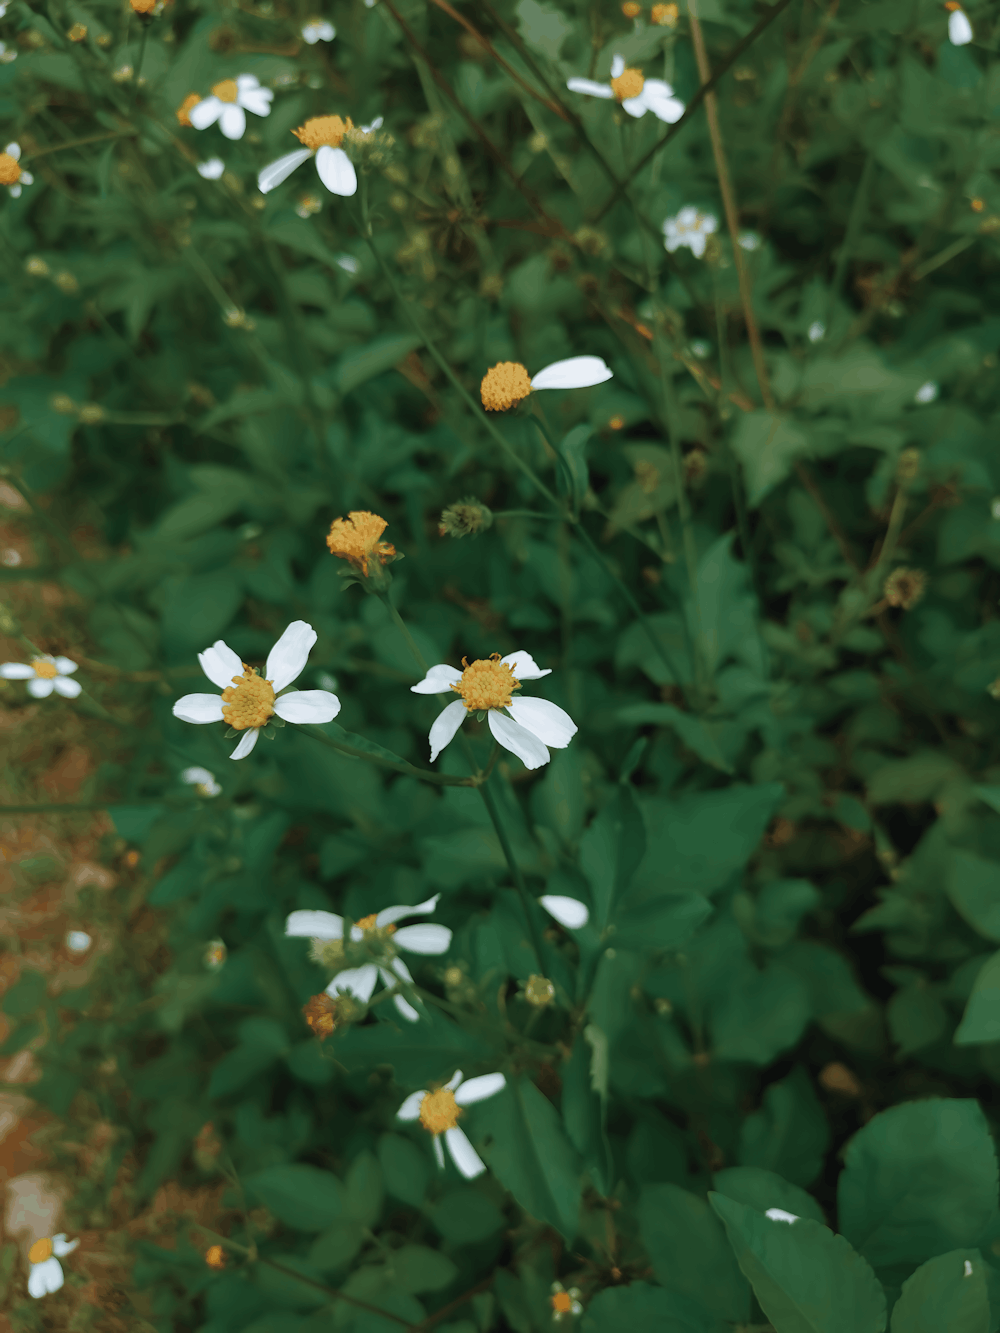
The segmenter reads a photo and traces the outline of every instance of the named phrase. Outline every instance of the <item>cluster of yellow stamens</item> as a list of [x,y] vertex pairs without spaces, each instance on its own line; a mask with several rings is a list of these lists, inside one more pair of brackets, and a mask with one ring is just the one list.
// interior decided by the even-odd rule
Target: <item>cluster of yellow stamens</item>
[[560,1315],[568,1314],[572,1312],[572,1298],[568,1292],[560,1291],[552,1294],[550,1298],[551,1305],[555,1314]]
[[421,1102],[419,1114],[420,1123],[430,1133],[438,1135],[456,1127],[458,1119],[462,1112],[458,1106],[453,1091],[443,1087],[425,1095]]
[[53,1253],[53,1243],[51,1238],[46,1237],[35,1241],[30,1248],[28,1254],[30,1264],[39,1264],[44,1262],[51,1258]]
[[351,118],[342,118],[338,115],[309,118],[301,127],[292,131],[304,146],[315,151],[322,146],[339,147],[346,133],[354,127]]
[[610,80],[610,85],[618,101],[622,102],[637,97],[642,93],[644,86],[644,78],[641,72],[636,69],[626,68],[621,75]]
[[57,668],[54,663],[43,658],[37,658],[32,661],[32,666],[36,676],[40,678],[50,680],[56,678],[59,673]]
[[10,186],[16,184],[20,179],[21,171],[18,161],[7,153],[0,153],[0,185]]
[[488,370],[481,382],[481,400],[485,409],[491,411],[504,411],[512,407],[531,393],[530,378],[526,369],[521,363],[507,361],[496,364]]
[[232,677],[233,684],[223,691],[223,718],[235,731],[262,727],[274,712],[275,694],[271,682],[258,675],[256,670],[245,665],[243,675]]
[[178,108],[175,114],[179,123],[184,126],[191,127],[191,123],[188,112],[203,99],[198,93],[189,93]]
[[226,79],[212,86],[211,92],[220,102],[232,104],[237,102],[238,94],[238,86],[235,80],[231,79]]
[[513,691],[520,688],[520,682],[514,677],[512,668],[502,661],[499,654],[495,653],[489,658],[477,660],[470,664],[463,658],[463,673],[459,681],[450,688],[461,696],[468,712],[473,712],[505,708],[510,705]]
[[369,562],[376,558],[384,565],[387,558],[396,555],[395,547],[390,543],[379,541],[387,525],[386,520],[368,511],[351,511],[347,517],[334,520],[327,538],[327,545],[332,554],[347,561],[367,575],[369,571]]

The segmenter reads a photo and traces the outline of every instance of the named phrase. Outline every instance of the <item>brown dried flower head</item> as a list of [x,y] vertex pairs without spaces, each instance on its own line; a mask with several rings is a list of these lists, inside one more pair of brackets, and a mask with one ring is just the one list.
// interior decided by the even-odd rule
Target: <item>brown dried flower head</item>
[[904,610],[909,610],[920,601],[924,594],[927,583],[927,574],[920,570],[901,568],[892,572],[885,581],[883,592],[886,602],[891,606],[898,607]]

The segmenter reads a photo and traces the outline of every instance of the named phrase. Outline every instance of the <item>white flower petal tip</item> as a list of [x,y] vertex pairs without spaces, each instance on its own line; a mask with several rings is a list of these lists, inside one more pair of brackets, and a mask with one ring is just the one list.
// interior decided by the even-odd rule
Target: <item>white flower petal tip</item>
[[245,730],[241,739],[233,751],[230,756],[230,760],[239,760],[244,758],[250,754],[254,748],[259,737],[259,728],[250,728]]
[[449,949],[452,938],[452,931],[444,926],[432,923],[425,923],[403,927],[395,932],[394,941],[399,947],[413,953],[430,956],[443,954]]
[[64,1282],[64,1276],[62,1268],[57,1258],[53,1255],[43,1262],[32,1264],[30,1270],[27,1284],[29,1295],[38,1300],[61,1289]]
[[443,749],[453,740],[468,713],[463,701],[459,699],[447,705],[438,716],[432,725],[429,733],[430,753],[430,762],[434,762]]
[[765,1216],[773,1221],[791,1224],[799,1220],[799,1216],[777,1207],[766,1209]]
[[311,625],[303,621],[295,621],[288,626],[268,655],[265,671],[266,679],[270,680],[276,693],[285,688],[294,681],[305,667],[310,652],[318,637]]
[[373,964],[367,964],[361,967],[342,971],[336,975],[327,988],[327,993],[332,996],[341,993],[349,993],[366,1005],[370,999],[378,979],[378,968]]
[[551,757],[546,745],[532,733],[513,719],[495,710],[491,710],[488,715],[488,724],[495,741],[519,758],[527,769],[533,770],[549,762]]
[[301,149],[292,152],[278,159],[262,169],[258,176],[258,187],[261,193],[267,194],[287,179],[297,167],[307,160],[312,154],[310,149]]
[[221,158],[211,158],[197,165],[198,174],[204,179],[209,180],[217,180],[221,178],[225,170],[225,164]]
[[506,1085],[506,1077],[498,1072],[476,1077],[459,1083],[455,1090],[455,1101],[460,1106],[468,1106],[487,1099],[499,1093]]
[[463,1130],[456,1127],[445,1131],[444,1138],[450,1155],[456,1167],[462,1176],[467,1179],[475,1179],[486,1171],[485,1164],[476,1152]]
[[598,83],[590,79],[574,77],[568,80],[566,85],[569,90],[580,94],[592,96],[605,100],[614,100],[614,91],[609,85]]
[[925,405],[933,402],[939,397],[939,385],[935,382],[931,381],[927,381],[919,388],[914,396],[914,401],[920,405]]
[[553,363],[531,378],[531,387],[535,390],[560,389],[571,389],[589,387],[605,382],[613,377],[613,373],[600,356],[580,356]]
[[974,35],[970,21],[964,11],[960,9],[955,9],[949,14],[948,27],[949,41],[956,46],[967,45],[973,41]]
[[973,1274],[973,1266],[970,1260],[964,1260],[964,1266],[963,1277],[971,1277]]
[[589,921],[589,911],[585,904],[568,896],[556,895],[544,895],[539,898],[540,905],[564,928],[573,930],[580,929],[587,925]]
[[333,25],[327,21],[319,19],[314,19],[307,22],[301,29],[301,35],[306,44],[313,45],[320,41],[327,42],[334,40],[336,34],[336,30]]
[[523,650],[518,650],[503,657],[502,661],[511,668],[516,678],[520,681],[535,679],[539,679],[553,672],[550,668],[545,669],[539,668],[530,654]]
[[337,696],[325,690],[300,691],[283,696],[275,700],[275,713],[287,723],[322,725],[334,720],[339,713],[341,705]]
[[90,948],[92,941],[91,936],[83,931],[70,931],[66,934],[65,941],[65,945],[68,950],[73,953],[84,953]]
[[615,53],[612,60],[611,71],[611,78],[620,78],[626,68],[626,62],[624,56],[618,53]]
[[462,676],[462,671],[447,664],[439,664],[429,668],[423,680],[410,687],[411,692],[422,694],[437,694],[450,692],[451,686],[459,681]]
[[344,922],[341,916],[321,910],[302,909],[292,912],[286,919],[284,936],[298,938],[313,938],[326,941],[343,939]]
[[556,748],[566,748],[578,729],[569,715],[561,708],[547,700],[538,698],[514,698],[509,706],[509,711],[518,725],[531,733],[544,744]]

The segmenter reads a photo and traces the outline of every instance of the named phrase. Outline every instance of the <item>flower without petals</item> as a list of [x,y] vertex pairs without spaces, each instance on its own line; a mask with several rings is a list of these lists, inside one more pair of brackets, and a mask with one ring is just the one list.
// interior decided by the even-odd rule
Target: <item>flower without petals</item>
[[[341,146],[346,134],[355,129],[352,120],[338,115],[328,115],[311,118],[293,132],[304,147],[278,159],[263,169],[258,176],[258,186],[261,192],[266,194],[282,183],[299,166],[311,157],[315,157],[317,173],[328,192],[344,197],[354,196],[357,189],[357,175],[353,164]],[[381,127],[383,120],[380,116],[371,125],[359,127],[362,134],[367,134]]]
[[36,1240],[32,1245],[28,1253],[30,1268],[27,1284],[29,1295],[36,1299],[57,1291],[64,1285],[64,1275],[59,1259],[73,1252],[79,1244],[79,1239],[68,1242],[65,1233],[60,1233],[50,1238],[46,1237]]
[[261,88],[257,78],[249,74],[241,74],[235,79],[225,79],[212,86],[211,95],[192,106],[187,113],[190,124],[197,130],[203,130],[218,122],[224,136],[233,141],[243,138],[246,127],[246,110],[262,117],[269,115],[274,94],[270,89]]
[[455,1166],[466,1179],[473,1179],[487,1170],[466,1135],[457,1125],[463,1107],[496,1095],[506,1086],[505,1076],[497,1072],[463,1081],[462,1071],[457,1071],[451,1080],[441,1088],[415,1092],[406,1098],[396,1115],[404,1121],[419,1121],[433,1137],[435,1157],[440,1168],[444,1167],[444,1152],[440,1142],[443,1137]]
[[321,724],[332,721],[340,711],[340,702],[336,695],[321,689],[280,694],[302,673],[317,636],[310,624],[296,620],[289,625],[268,655],[264,676],[242,663],[238,655],[221,640],[198,655],[202,669],[211,682],[223,690],[222,695],[190,694],[177,700],[172,711],[181,720],[196,724],[227,721],[232,729],[245,733],[230,758],[239,760],[249,754],[257,742],[260,731],[275,715],[282,723]]
[[370,564],[377,560],[382,565],[397,554],[394,545],[380,540],[388,522],[380,516],[369,511],[351,511],[346,518],[337,518],[333,522],[326,540],[331,554],[347,561],[367,577]]
[[567,389],[590,387],[612,378],[612,372],[601,358],[594,356],[580,356],[553,363],[531,377],[520,362],[502,362],[491,367],[481,381],[481,400],[485,409],[492,411],[505,411],[524,399],[534,390]]
[[0,665],[0,678],[28,681],[27,689],[29,694],[37,700],[47,697],[54,692],[66,698],[78,698],[82,688],[78,682],[67,678],[77,670],[77,664],[66,657],[44,655],[35,658],[28,664],[8,662]]
[[566,83],[569,90],[607,100],[617,100],[627,114],[635,118],[642,117],[648,110],[664,123],[675,123],[684,113],[684,104],[674,96],[672,86],[661,79],[646,79],[639,70],[627,68],[624,57],[615,53],[612,63],[610,83],[604,84],[585,78],[572,78]]
[[192,766],[183,770],[180,776],[182,783],[195,786],[198,794],[204,797],[214,797],[220,794],[222,789],[211,772],[202,766]]

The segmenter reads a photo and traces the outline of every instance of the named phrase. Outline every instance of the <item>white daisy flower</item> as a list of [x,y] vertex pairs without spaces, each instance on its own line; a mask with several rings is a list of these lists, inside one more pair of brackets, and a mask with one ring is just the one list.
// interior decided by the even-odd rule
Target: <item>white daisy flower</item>
[[683,115],[685,108],[683,103],[674,96],[672,86],[661,79],[646,79],[639,70],[627,68],[624,57],[615,53],[612,63],[610,83],[605,84],[584,78],[572,78],[566,83],[569,90],[607,100],[617,100],[629,116],[640,118],[649,110],[660,120],[666,123],[674,123]]
[[281,694],[300,674],[306,665],[309,653],[317,638],[316,632],[305,621],[295,621],[289,625],[268,655],[264,676],[242,663],[238,655],[221,640],[197,656],[205,675],[223,691],[222,695],[194,694],[183,696],[173,706],[173,715],[189,723],[202,724],[224,721],[244,735],[230,757],[236,761],[253,751],[261,728],[266,726],[273,714],[285,722],[300,724],[322,724],[332,721],[340,711],[340,702],[336,695],[322,690],[310,690]]
[[486,713],[490,731],[497,742],[521,759],[527,769],[538,768],[550,760],[549,746],[565,749],[578,729],[566,712],[548,700],[533,698],[513,699],[513,691],[519,689],[522,680],[535,680],[552,673],[550,669],[541,670],[527,652],[520,650],[501,658],[498,654],[469,663],[463,658],[463,671],[443,663],[430,667],[424,679],[411,688],[411,692],[422,694],[458,693],[461,697],[446,706],[432,725],[429,735],[432,762],[453,739],[468,713]]
[[506,411],[534,391],[591,387],[609,380],[614,375],[602,359],[595,356],[578,356],[551,364],[530,378],[527,369],[519,362],[501,362],[491,367],[481,381],[481,402],[487,411]]
[[935,382],[931,381],[927,381],[918,389],[913,399],[917,404],[924,405],[934,402],[939,397],[939,385]]
[[[346,134],[356,128],[350,118],[332,115],[311,118],[293,132],[304,147],[276,160],[259,173],[258,184],[260,191],[266,194],[278,186],[303,163],[314,156],[318,175],[327,190],[342,197],[352,197],[357,191],[357,175],[353,164],[340,145]],[[370,125],[358,127],[361,134],[370,134],[382,127],[383,117],[378,117]]]
[[665,220],[662,226],[665,238],[664,246],[667,251],[673,252],[682,247],[688,247],[696,257],[700,258],[704,256],[708,236],[716,232],[718,228],[718,221],[712,214],[705,213],[693,206],[686,206],[680,210],[676,216]]
[[791,1224],[799,1220],[799,1216],[782,1209],[775,1207],[766,1209],[765,1216],[771,1220]]
[[[331,997],[347,992],[367,1005],[379,977],[389,989],[401,981],[412,984],[413,978],[405,963],[396,955],[399,948],[420,955],[437,955],[445,953],[451,945],[452,931],[437,923],[422,923],[396,928],[396,922],[408,916],[426,915],[434,911],[440,897],[440,893],[426,902],[413,906],[393,906],[353,922],[349,939],[356,944],[365,944],[380,960],[343,970],[336,974],[325,990]],[[329,965],[343,958],[344,919],[340,915],[318,910],[298,910],[287,916],[285,937],[308,937],[313,943],[312,954],[315,961]],[[403,1017],[412,1022],[419,1019],[418,1011],[400,995],[395,995],[394,1003]]]
[[189,109],[188,116],[191,125],[198,130],[203,130],[218,122],[224,137],[234,141],[242,138],[246,129],[246,110],[262,117],[269,115],[274,94],[272,90],[261,87],[257,78],[249,74],[243,74],[234,79],[225,79],[214,85],[208,98],[204,99]]
[[210,771],[200,766],[192,766],[183,770],[180,775],[180,780],[186,784],[195,786],[199,795],[209,798],[219,795],[223,789]]
[[35,1241],[28,1253],[30,1268],[28,1279],[28,1294],[37,1299],[59,1290],[64,1282],[64,1275],[59,1260],[75,1250],[79,1244],[78,1239],[68,1243],[65,1233],[61,1233],[50,1238],[46,1237]]
[[33,659],[29,665],[11,662],[0,664],[0,678],[28,681],[27,690],[32,697],[39,699],[48,697],[53,691],[66,698],[78,698],[82,688],[78,682],[67,678],[78,669],[76,663],[66,657],[43,655]]
[[202,178],[208,180],[217,180],[221,178],[225,170],[225,165],[222,158],[214,157],[197,164],[197,171]]
[[0,185],[6,186],[11,196],[16,198],[20,196],[23,186],[32,184],[34,179],[31,173],[21,168],[19,164],[21,153],[20,145],[14,141],[7,144],[0,156]]
[[949,41],[956,46],[962,46],[972,42],[974,36],[972,26],[965,12],[956,5],[948,5],[950,11],[948,25]]
[[434,1152],[439,1167],[443,1169],[445,1164],[441,1140],[443,1136],[454,1164],[464,1177],[472,1180],[487,1169],[466,1135],[456,1124],[463,1107],[496,1095],[506,1086],[505,1075],[498,1073],[488,1074],[463,1082],[462,1072],[458,1070],[447,1084],[432,1091],[422,1090],[408,1096],[397,1112],[397,1117],[404,1121],[419,1121],[433,1137]]
[[335,38],[337,29],[329,22],[320,18],[314,18],[307,21],[301,29],[301,35],[306,44],[313,45],[320,41],[329,42]]
[[583,1313],[584,1308],[581,1298],[581,1290],[576,1287],[565,1289],[559,1281],[553,1283],[550,1289],[550,1303],[553,1313],[553,1322],[560,1323],[566,1320],[571,1320]]
[[568,929],[576,930],[581,928],[589,922],[589,911],[585,904],[576,899],[559,895],[543,895],[538,900],[542,907],[561,925]]
[[65,937],[65,945],[68,950],[73,953],[84,953],[90,948],[92,941],[91,936],[84,931],[76,930],[72,930],[67,933]]
[[816,343],[824,338],[826,331],[826,327],[824,323],[820,321],[815,321],[809,325],[807,332],[807,336],[811,342]]

